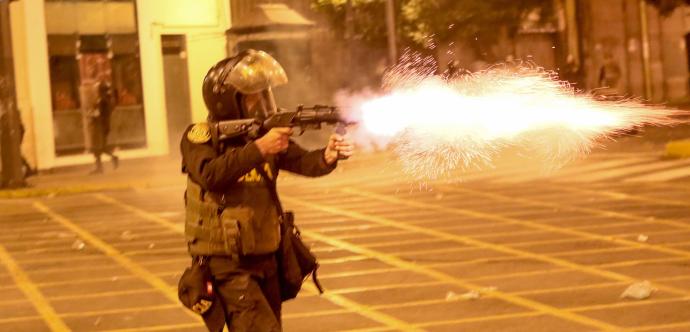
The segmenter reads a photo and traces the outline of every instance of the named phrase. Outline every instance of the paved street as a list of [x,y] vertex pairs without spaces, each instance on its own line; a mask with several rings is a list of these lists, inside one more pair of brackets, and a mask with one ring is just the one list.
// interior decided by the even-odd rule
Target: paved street
[[[421,184],[405,177],[387,154],[357,156],[326,178],[306,179],[288,175],[281,179],[280,191],[286,208],[295,210],[302,234],[321,260],[319,276],[327,292],[319,297],[309,281],[297,299],[284,305],[284,331],[598,331],[690,331],[690,278],[690,160],[663,160],[651,153],[601,153],[550,174],[523,167],[498,167],[493,171],[463,173],[445,181]],[[176,283],[188,260],[184,246],[182,197],[184,178],[171,171],[164,183],[89,191],[73,194],[0,200],[0,289],[0,331],[204,331],[200,321],[177,302]],[[621,299],[621,294],[630,284],[648,280],[655,291],[645,300]]]

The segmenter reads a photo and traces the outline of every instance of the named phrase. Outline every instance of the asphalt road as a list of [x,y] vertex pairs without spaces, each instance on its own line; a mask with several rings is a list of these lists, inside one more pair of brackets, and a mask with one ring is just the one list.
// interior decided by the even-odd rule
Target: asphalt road
[[[601,154],[548,175],[529,168],[507,167],[488,172],[472,172],[425,184],[406,178],[387,156],[377,155],[343,164],[337,173],[321,179],[282,177],[280,190],[286,208],[294,210],[303,236],[320,258],[319,276],[327,292],[319,296],[309,281],[297,299],[284,304],[284,331],[624,331],[690,331],[690,206],[690,160],[661,160],[652,154]],[[204,331],[201,322],[177,302],[176,282],[188,262],[183,235],[182,185],[0,201],[0,290],[0,331]],[[629,285],[646,280],[651,283],[651,297],[641,300],[620,297]]]

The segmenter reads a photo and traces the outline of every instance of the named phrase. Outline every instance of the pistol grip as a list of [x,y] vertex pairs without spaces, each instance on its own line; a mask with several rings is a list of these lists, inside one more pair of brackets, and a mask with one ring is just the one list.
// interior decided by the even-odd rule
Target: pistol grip
[[[346,127],[343,123],[339,123],[336,125],[335,132],[340,135],[342,135],[341,136],[346,134],[347,132]],[[340,160],[346,160],[350,158],[348,156],[344,156],[339,153],[337,159]]]

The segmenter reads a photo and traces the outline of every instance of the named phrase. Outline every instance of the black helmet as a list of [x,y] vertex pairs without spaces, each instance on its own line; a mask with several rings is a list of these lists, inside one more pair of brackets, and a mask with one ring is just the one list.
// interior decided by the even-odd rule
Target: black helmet
[[249,110],[244,109],[243,97],[250,94],[260,94],[260,112],[265,116],[277,110],[271,88],[283,84],[287,83],[287,78],[284,70],[276,60],[265,52],[250,49],[242,52],[235,56],[221,60],[210,69],[204,79],[202,90],[204,100],[209,113],[209,119],[213,121],[247,118],[258,116]]

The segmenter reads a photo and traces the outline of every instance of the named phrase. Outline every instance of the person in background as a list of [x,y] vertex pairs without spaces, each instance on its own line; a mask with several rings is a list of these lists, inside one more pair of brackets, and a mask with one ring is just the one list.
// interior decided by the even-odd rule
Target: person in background
[[89,174],[99,174],[103,173],[103,168],[101,158],[102,153],[110,156],[114,170],[119,166],[119,158],[115,155],[113,147],[109,144],[107,139],[110,131],[110,119],[115,103],[112,90],[110,83],[103,79],[96,84],[95,99],[87,110],[85,115],[87,123],[87,129],[90,141],[90,149],[94,156],[95,160],[95,167]]

